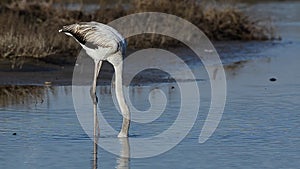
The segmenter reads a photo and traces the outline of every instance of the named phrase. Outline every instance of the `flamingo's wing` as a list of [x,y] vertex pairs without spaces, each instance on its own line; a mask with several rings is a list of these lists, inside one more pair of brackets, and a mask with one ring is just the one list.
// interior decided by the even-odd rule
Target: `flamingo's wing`
[[110,48],[110,50],[115,52],[119,50],[124,51],[126,46],[126,43],[123,37],[114,29],[106,25],[100,23],[94,22],[81,22],[81,23],[64,26],[62,30],[59,31],[64,33],[69,34],[75,38],[80,44],[84,45],[89,48],[95,49],[99,47],[102,48]]

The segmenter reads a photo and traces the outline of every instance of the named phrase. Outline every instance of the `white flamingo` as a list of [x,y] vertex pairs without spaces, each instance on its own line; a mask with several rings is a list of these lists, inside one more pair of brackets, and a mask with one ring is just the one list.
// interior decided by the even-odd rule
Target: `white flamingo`
[[[115,70],[115,87],[117,100],[123,116],[123,121],[121,130],[117,137],[128,137],[128,133],[130,122],[130,112],[125,100],[122,87],[122,80],[123,58],[124,53],[125,55],[126,46],[126,42],[124,38],[113,28],[107,25],[101,23],[93,22],[83,22],[75,24],[64,26],[59,31],[73,37],[83,48],[89,56],[93,59],[95,64],[93,84],[91,90],[91,95],[94,105],[94,126],[97,122],[96,106],[98,102],[96,94],[96,88],[97,78],[103,61],[107,61],[112,64]],[[96,136],[96,132],[94,128],[94,136]]]

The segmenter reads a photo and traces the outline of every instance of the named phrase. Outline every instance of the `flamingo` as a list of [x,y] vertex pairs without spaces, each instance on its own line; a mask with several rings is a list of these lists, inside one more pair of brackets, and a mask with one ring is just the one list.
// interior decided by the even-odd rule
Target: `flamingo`
[[[99,74],[101,66],[103,61],[107,61],[113,65],[115,72],[115,84],[116,96],[123,118],[122,126],[120,131],[117,137],[128,137],[128,132],[130,124],[130,112],[123,93],[122,84],[123,59],[123,55],[125,55],[126,47],[126,42],[124,38],[113,28],[107,25],[101,23],[95,22],[82,22],[78,23],[65,26],[58,31],[64,33],[69,36],[73,37],[82,47],[86,52],[94,61],[95,65],[94,70],[94,74],[93,83],[90,92],[94,105],[94,126],[97,124],[97,110],[98,99],[96,93],[97,78]],[[96,136],[96,131],[94,127],[94,138]]]

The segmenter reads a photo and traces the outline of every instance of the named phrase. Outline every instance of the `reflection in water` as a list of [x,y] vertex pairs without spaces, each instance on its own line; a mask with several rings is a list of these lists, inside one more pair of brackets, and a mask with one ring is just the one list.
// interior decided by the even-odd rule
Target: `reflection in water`
[[98,137],[94,137],[93,148],[93,161],[92,159],[93,165],[93,169],[97,169],[98,167],[98,162],[97,164],[98,158]]
[[[18,86],[13,85],[9,86],[1,86],[0,89],[0,106],[3,107],[11,105],[15,105],[22,104],[27,105],[31,103],[40,103],[44,102],[44,99],[47,95],[49,91],[53,93],[53,88],[49,87],[41,86]],[[47,89],[50,89],[48,92]]]
[[[93,137],[94,135],[93,142],[93,169],[97,169],[98,167],[98,144],[100,133],[99,123],[97,115],[97,102],[94,102],[93,100],[93,96],[92,98],[91,96],[93,105],[94,121],[94,132]],[[118,138],[121,146],[122,147],[121,150],[119,157],[118,159],[117,157],[117,164],[116,168],[119,169],[128,169],[129,167],[130,149],[128,138]],[[107,93],[107,91],[111,91],[112,90],[107,90],[106,91],[107,87],[102,87],[101,93]]]
[[131,168],[129,167],[130,151],[129,141],[128,138],[119,138],[120,143],[122,147],[119,158],[117,158],[117,167],[115,168],[120,169],[127,169]]
[[[117,163],[116,169],[129,169],[130,152],[129,139],[127,138],[118,138],[121,146],[121,150],[119,156],[116,161]],[[98,145],[99,137],[94,137],[93,148],[93,158],[92,162],[93,164],[92,168],[95,169],[99,168],[98,167]]]
[[248,62],[251,62],[248,60],[246,61],[238,61],[224,66],[224,68],[226,71],[226,75],[236,76],[239,70],[243,68]]

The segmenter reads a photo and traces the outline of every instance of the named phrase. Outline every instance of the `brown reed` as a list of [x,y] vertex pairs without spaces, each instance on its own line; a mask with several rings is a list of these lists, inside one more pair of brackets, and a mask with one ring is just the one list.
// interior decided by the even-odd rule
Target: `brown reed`
[[[275,36],[272,25],[260,24],[259,20],[247,15],[242,11],[230,5],[216,4],[194,0],[134,0],[130,1],[125,5],[121,3],[107,4],[100,1],[102,8],[91,12],[86,12],[82,10],[68,10],[63,4],[55,3],[52,1],[37,1],[33,0],[29,1],[23,0],[0,5],[0,58],[5,58],[12,59],[20,57],[24,58],[28,57],[39,58],[51,56],[56,54],[73,55],[75,56],[81,47],[71,39],[61,35],[57,31],[64,25],[82,21],[89,21],[94,20],[100,22],[105,23],[126,15],[139,12],[146,12],[148,11],[169,13],[186,19],[198,27],[212,40],[273,40]],[[172,38],[156,35],[147,34],[128,38],[129,48],[143,48],[156,46],[165,47],[175,46],[180,43]]]

